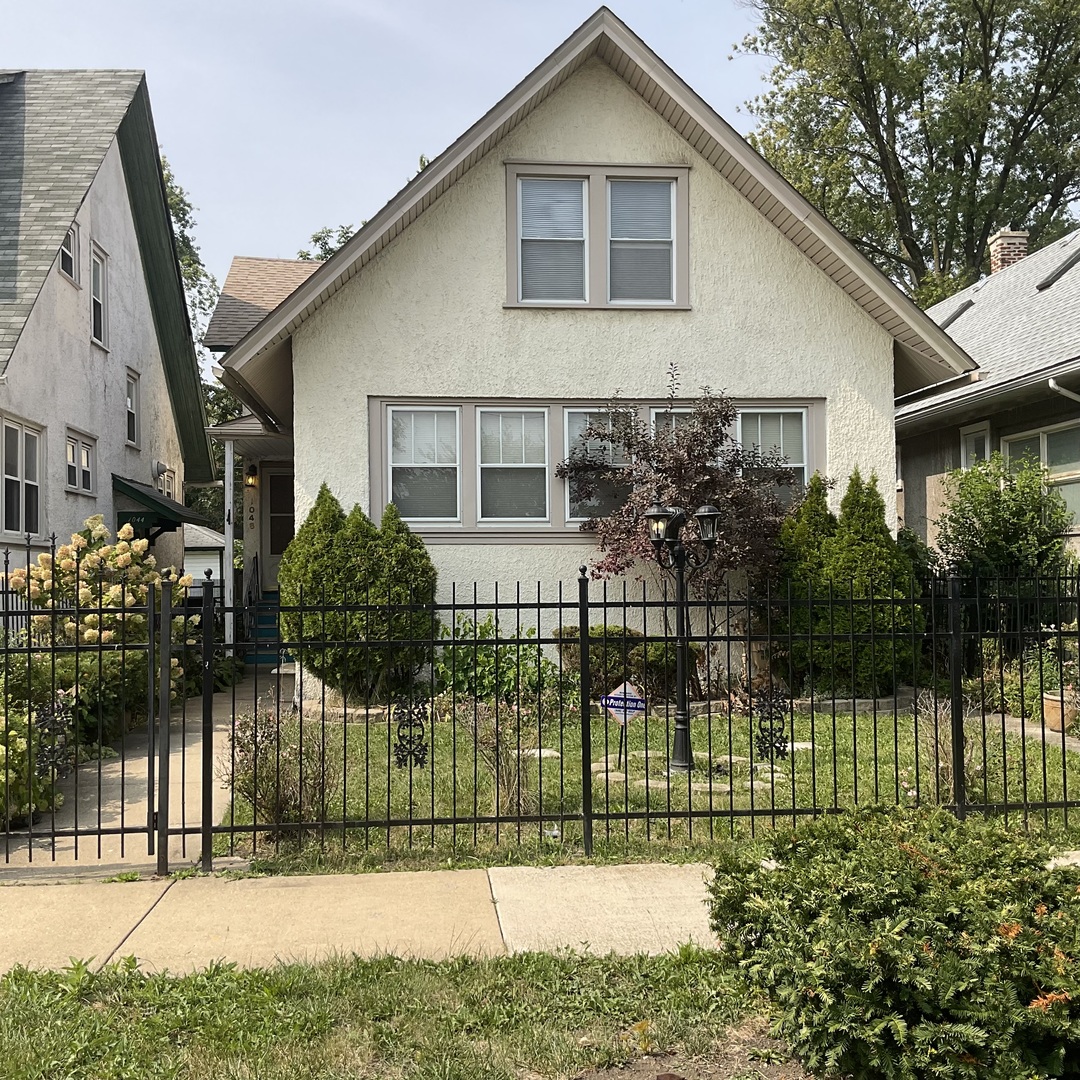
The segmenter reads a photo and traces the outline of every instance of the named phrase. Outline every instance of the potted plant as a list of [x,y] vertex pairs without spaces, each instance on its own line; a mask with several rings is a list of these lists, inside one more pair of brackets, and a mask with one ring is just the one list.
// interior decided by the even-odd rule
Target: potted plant
[[[1080,660],[1078,656],[1078,643],[1074,640],[1063,640],[1055,645],[1043,644],[1040,649],[1042,656],[1038,671],[1031,674],[1041,678],[1042,716],[1045,727],[1056,732],[1065,732],[1077,718],[1080,707]],[[1063,632],[1075,629],[1075,625],[1062,627]]]

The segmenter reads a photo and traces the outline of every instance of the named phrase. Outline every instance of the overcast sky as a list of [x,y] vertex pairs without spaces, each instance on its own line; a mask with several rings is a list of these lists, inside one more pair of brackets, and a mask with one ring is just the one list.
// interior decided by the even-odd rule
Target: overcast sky
[[[415,173],[419,154],[435,157],[529,72],[596,9],[597,0],[95,0],[0,0],[0,67],[109,67],[146,69],[159,142],[197,209],[197,236],[207,267],[222,282],[233,254],[292,257],[316,228],[369,219]],[[738,130],[746,132],[750,120],[736,108],[761,90],[761,61],[731,54],[733,45],[753,28],[752,14],[740,0],[612,0],[611,8]]]

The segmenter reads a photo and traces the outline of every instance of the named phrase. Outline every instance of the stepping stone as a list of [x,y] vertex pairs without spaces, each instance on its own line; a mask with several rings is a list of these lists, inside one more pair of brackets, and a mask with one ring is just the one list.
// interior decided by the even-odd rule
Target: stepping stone
[[640,779],[635,781],[635,786],[640,788],[654,790],[668,790],[669,786],[668,780],[649,779],[651,780]]
[[745,790],[762,791],[770,791],[774,788],[770,782],[762,780],[755,780],[753,781],[745,781],[742,786]]
[[630,752],[630,756],[640,760],[662,760],[665,756],[665,752],[657,750],[636,750]]
[[701,783],[691,783],[691,791],[698,792],[711,793],[715,795],[722,795],[730,793],[731,789],[729,785],[723,784],[715,784]]
[[789,752],[800,751],[808,751],[814,749],[814,744],[811,742],[795,742],[786,744]]
[[717,755],[712,758],[711,762],[714,766],[720,764],[727,766],[750,765],[750,758],[745,756],[735,755]]
[[617,761],[615,756],[592,762],[591,769],[592,773],[601,773],[621,767]]
[[526,748],[521,751],[522,758],[537,759],[557,759],[561,757],[560,752],[554,749],[548,748]]
[[626,782],[626,775],[622,772],[610,771],[603,774],[609,782],[619,784]]

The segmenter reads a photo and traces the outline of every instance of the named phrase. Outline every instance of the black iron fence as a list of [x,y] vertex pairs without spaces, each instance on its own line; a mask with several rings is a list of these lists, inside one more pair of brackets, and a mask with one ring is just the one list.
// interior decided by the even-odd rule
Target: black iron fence
[[[671,598],[661,586],[591,582],[583,574],[575,586],[452,589],[444,599],[303,595],[295,605],[251,601],[230,612],[243,640],[225,641],[225,610],[210,590],[151,589],[131,607],[108,580],[51,607],[3,605],[3,823],[4,859],[126,858],[129,848],[155,855],[160,870],[182,858],[312,851],[381,858],[398,851],[482,852],[514,845],[537,852],[695,844],[865,804],[935,805],[1064,827],[1080,805],[1080,739],[1070,733],[1080,699],[1080,637],[1075,579],[857,581],[816,593],[791,582],[749,591],[732,589],[687,603],[687,636],[679,639]],[[689,753],[672,754],[680,724]],[[681,697],[678,675],[681,649],[687,675]]]

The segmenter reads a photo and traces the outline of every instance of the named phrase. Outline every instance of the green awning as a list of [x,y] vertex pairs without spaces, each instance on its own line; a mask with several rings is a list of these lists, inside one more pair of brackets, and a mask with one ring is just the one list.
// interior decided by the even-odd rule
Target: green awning
[[161,493],[152,486],[113,474],[112,479],[114,493],[122,495],[138,504],[138,509],[118,509],[116,513],[116,528],[129,523],[137,533],[165,532],[174,531],[182,524],[209,525],[208,519]]

